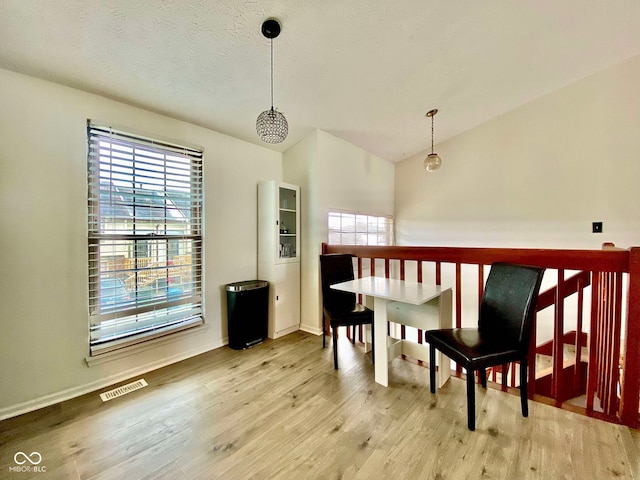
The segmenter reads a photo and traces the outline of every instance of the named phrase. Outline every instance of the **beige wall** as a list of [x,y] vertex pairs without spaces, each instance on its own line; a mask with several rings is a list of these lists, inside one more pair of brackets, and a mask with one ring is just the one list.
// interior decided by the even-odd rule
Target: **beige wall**
[[322,218],[318,208],[317,158],[318,154],[318,131],[316,130],[285,152],[283,158],[283,177],[286,182],[300,186],[301,224],[302,235],[300,239],[301,245],[301,329],[314,333],[319,333],[316,313],[318,309],[318,296],[313,293],[313,286],[317,284],[317,262],[318,248],[317,244],[318,230]]
[[301,329],[315,333],[321,333],[321,312],[319,298],[318,256],[321,252],[321,243],[327,241],[327,214],[330,209],[335,209],[392,216],[394,208],[394,165],[330,134],[318,129],[284,154],[283,165],[283,174],[285,181],[301,185],[301,196],[302,222],[304,229],[302,255],[302,308]]
[[[640,245],[640,56],[634,58],[547,95],[445,142],[438,144],[436,150],[443,159],[443,167],[430,175],[422,170],[422,160],[427,151],[397,164],[395,187],[397,242],[403,245],[424,245],[599,248],[603,241],[611,241],[620,246]],[[604,234],[591,234],[591,221],[604,221]],[[436,118],[436,126],[447,121],[445,104]]]
[[[0,276],[0,418],[104,386],[150,369],[223,345],[227,337],[224,285],[231,282],[255,278],[257,270],[257,183],[264,180],[282,180],[282,154],[205,129],[100,97],[0,69],[0,245],[2,256]],[[86,118],[110,123],[161,138],[172,139],[204,147],[205,209],[205,299],[207,328],[197,333],[121,359],[89,367],[83,361],[88,354],[87,221],[86,180]]]

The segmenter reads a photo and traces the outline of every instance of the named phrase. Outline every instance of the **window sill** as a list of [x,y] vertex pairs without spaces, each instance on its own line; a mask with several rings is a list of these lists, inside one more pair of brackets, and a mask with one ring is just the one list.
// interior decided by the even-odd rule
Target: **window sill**
[[206,323],[195,327],[177,332],[116,350],[98,355],[85,357],[85,361],[88,367],[91,367],[109,362],[154,349],[160,346],[175,342],[185,338],[204,334],[209,328]]

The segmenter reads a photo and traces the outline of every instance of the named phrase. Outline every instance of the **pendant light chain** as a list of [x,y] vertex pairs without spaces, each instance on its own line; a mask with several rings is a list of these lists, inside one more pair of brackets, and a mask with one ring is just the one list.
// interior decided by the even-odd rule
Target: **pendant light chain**
[[271,53],[271,102],[271,109],[273,110],[273,61],[273,39],[270,39]]
[[432,123],[431,128],[431,152],[433,155],[434,151],[434,115],[432,115],[431,118]]

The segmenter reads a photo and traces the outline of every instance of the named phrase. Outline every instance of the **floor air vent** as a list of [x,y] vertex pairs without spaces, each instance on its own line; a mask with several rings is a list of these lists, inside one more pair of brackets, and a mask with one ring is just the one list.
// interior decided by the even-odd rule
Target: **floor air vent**
[[103,402],[122,396],[131,392],[142,388],[147,386],[147,383],[144,379],[140,379],[134,382],[100,394],[100,396]]

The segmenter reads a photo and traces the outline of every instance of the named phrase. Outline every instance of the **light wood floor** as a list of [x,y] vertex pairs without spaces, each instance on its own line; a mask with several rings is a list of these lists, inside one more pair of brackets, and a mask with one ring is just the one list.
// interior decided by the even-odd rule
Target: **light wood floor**
[[[371,360],[342,336],[339,348],[340,371],[333,371],[331,347],[321,350],[321,337],[298,333],[243,351],[233,351],[226,347],[144,375],[150,386],[103,404],[97,392],[0,423],[0,478],[5,479],[239,479],[441,479],[621,479],[640,478],[640,441],[635,431],[530,401],[530,418],[521,418],[518,396],[477,386],[477,431],[471,432],[466,428],[465,383],[453,377],[435,396],[428,392],[428,369],[397,359],[393,361],[389,389],[374,383]],[[11,472],[16,452],[40,452],[45,473]]]

